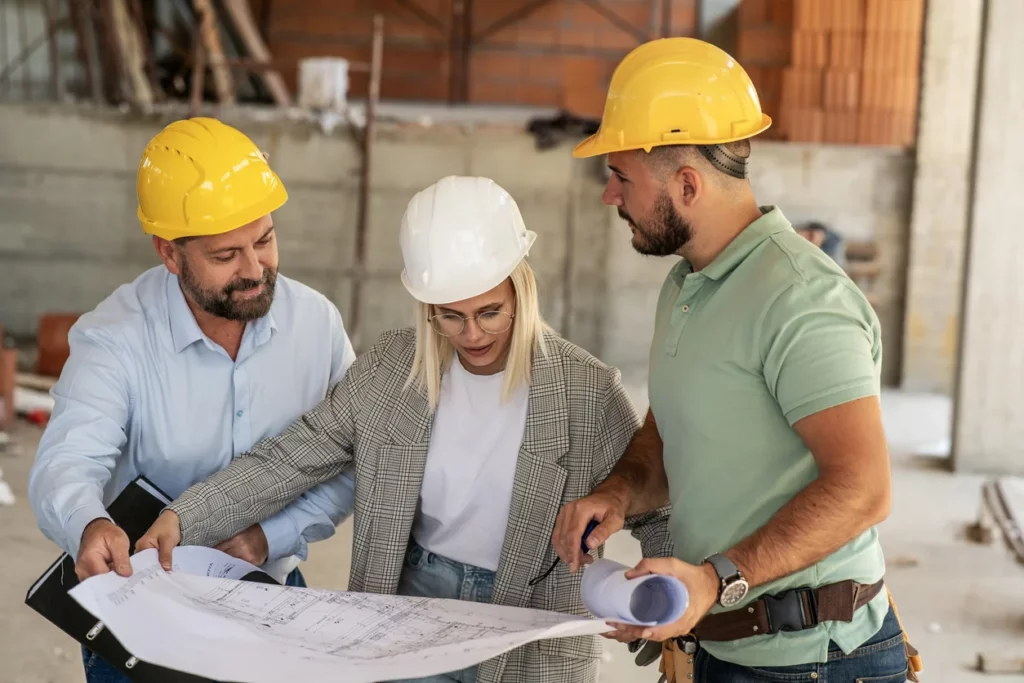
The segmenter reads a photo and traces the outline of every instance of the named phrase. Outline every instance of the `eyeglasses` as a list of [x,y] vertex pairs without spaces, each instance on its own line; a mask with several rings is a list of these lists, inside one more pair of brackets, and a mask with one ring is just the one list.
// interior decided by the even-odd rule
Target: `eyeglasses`
[[446,337],[454,337],[460,335],[464,330],[467,319],[475,319],[481,330],[488,334],[495,335],[500,334],[508,330],[512,324],[513,314],[498,310],[481,312],[468,318],[454,313],[448,313],[435,315],[428,318],[433,329],[439,334]]

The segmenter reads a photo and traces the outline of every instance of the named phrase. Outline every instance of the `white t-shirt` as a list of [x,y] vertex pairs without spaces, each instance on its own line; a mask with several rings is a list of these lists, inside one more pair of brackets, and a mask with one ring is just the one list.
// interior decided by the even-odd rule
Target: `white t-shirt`
[[439,401],[435,414],[413,537],[425,549],[452,560],[495,571],[498,566],[507,525],[517,460],[525,428],[529,389],[524,383],[504,404],[500,400],[505,373],[474,375],[467,371],[456,356],[442,380]]

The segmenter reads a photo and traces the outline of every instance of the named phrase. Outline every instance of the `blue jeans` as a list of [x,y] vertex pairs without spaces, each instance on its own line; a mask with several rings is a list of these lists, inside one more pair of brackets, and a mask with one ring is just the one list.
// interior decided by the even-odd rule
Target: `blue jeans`
[[[133,683],[130,679],[118,669],[100,657],[83,646],[82,652],[86,683]],[[286,578],[285,585],[297,587],[306,587],[304,578],[297,567]]]
[[878,633],[847,656],[836,644],[830,643],[827,663],[814,663],[782,667],[744,667],[718,660],[702,649],[698,649],[694,663],[694,679],[699,683],[753,683],[774,682],[796,683],[804,681],[812,683],[901,683],[907,680],[907,658],[902,631],[894,612],[890,609]]
[[[491,602],[494,582],[494,573],[485,569],[453,561],[425,550],[414,541],[410,541],[398,589],[398,595],[463,600],[484,603]],[[476,683],[477,666],[445,674],[413,679],[403,679],[395,683]]]

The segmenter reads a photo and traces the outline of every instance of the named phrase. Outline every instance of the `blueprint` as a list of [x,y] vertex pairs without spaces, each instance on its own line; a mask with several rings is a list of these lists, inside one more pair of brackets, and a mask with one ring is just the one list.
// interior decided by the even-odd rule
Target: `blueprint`
[[625,624],[659,626],[673,623],[682,617],[688,605],[688,593],[684,584],[675,576],[649,575],[628,579],[624,576],[629,567],[602,557],[586,567],[582,581],[581,596],[585,605],[591,613],[611,621]]
[[243,683],[278,683],[283,680],[301,680],[305,683],[367,683],[432,675],[458,670],[484,661],[527,643],[542,639],[597,634],[612,630],[604,621],[552,612],[459,601],[308,589],[240,581],[230,577],[247,568],[227,570],[234,560],[213,549],[180,546],[173,551],[176,571],[166,572],[160,567],[155,550],[146,550],[132,556],[133,575],[127,578],[111,573],[91,577],[71,590],[70,595],[107,627],[130,652],[140,660],[216,680]]

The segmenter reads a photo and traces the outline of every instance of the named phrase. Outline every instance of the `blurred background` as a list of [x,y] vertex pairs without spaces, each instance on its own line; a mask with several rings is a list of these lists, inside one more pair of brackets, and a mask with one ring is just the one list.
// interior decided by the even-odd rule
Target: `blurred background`
[[[774,124],[754,145],[752,180],[760,204],[777,204],[798,228],[844,267],[875,307],[884,331],[883,403],[894,468],[894,510],[882,529],[890,584],[930,682],[1024,678],[1024,474],[1024,360],[1020,332],[1024,311],[1023,247],[1015,228],[1024,206],[1024,85],[1019,46],[1024,10],[1021,0],[228,0],[0,0],[0,558],[0,683],[61,683],[84,680],[77,644],[24,605],[25,591],[60,552],[38,532],[26,498],[26,476],[52,403],[46,393],[67,358],[67,330],[77,317],[158,261],[135,218],[135,172],[144,145],[164,124],[189,115],[214,115],[240,128],[262,147],[292,196],[276,215],[283,273],[321,291],[337,304],[359,352],[386,328],[410,324],[411,305],[399,281],[398,226],[407,201],[417,191],[447,174],[489,175],[513,194],[538,241],[532,255],[547,319],[560,333],[621,370],[639,409],[645,411],[647,359],[655,299],[672,259],[647,259],[632,252],[627,227],[599,200],[606,177],[602,159],[573,161],[570,147],[597,127],[612,69],[637,44],[661,36],[698,36],[728,50],[749,73]],[[333,539],[314,545],[304,569],[311,586],[345,589],[351,526],[345,524]],[[638,669],[623,646],[609,644],[602,681],[657,681],[656,668]],[[609,555],[625,563],[640,557],[632,539],[615,537]]]

